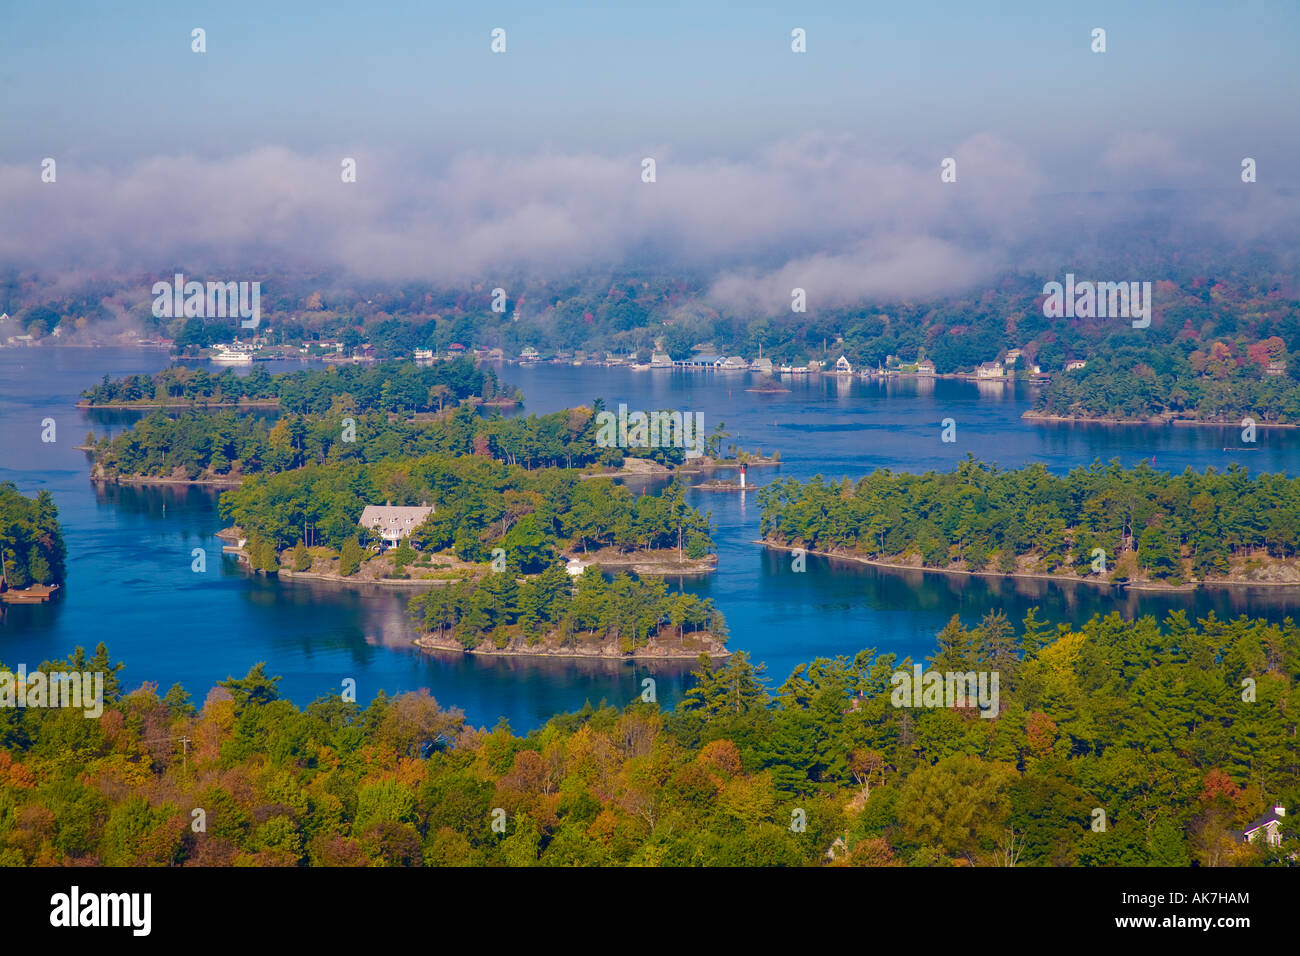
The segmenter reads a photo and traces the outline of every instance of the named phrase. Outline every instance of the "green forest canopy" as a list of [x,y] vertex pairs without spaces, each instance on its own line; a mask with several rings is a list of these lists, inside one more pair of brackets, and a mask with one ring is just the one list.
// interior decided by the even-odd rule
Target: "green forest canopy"
[[1193,574],[1201,578],[1225,575],[1232,559],[1258,551],[1280,558],[1294,558],[1300,548],[1300,479],[1278,474],[1251,475],[1241,466],[1170,475],[1142,463],[1126,470],[1117,462],[1074,468],[1065,476],[1052,475],[1040,462],[1011,472],[967,458],[953,472],[914,475],[878,469],[856,482],[778,480],[759,490],[762,537],[775,543],[859,555],[872,559],[918,553],[926,567],[1013,571],[1017,557],[1032,556],[1036,570],[1090,572],[1095,548],[1104,549],[1112,570],[1118,556],[1135,552],[1138,568],[1155,579],[1180,581],[1187,561]]
[[[316,527],[316,540],[336,548],[358,534],[357,523],[366,504],[419,505],[426,502],[437,509],[410,537],[415,546],[436,552],[451,549],[464,561],[486,561],[494,547],[505,547],[508,559],[518,567],[520,555],[568,547],[589,548],[611,547],[625,551],[682,547],[687,556],[699,557],[711,551],[710,519],[688,504],[680,480],[657,494],[634,495],[625,487],[606,478],[580,480],[575,470],[554,468],[526,469],[479,456],[428,455],[417,458],[393,458],[371,463],[311,464],[296,470],[246,480],[241,487],[223,493],[219,502],[222,518],[240,527],[249,538],[269,541],[281,550],[303,539],[304,523]],[[537,560],[544,567],[549,557]]]
[[[1281,338],[1274,338],[1259,345],[1238,349],[1219,341],[1207,350],[1194,349],[1125,347],[1089,360],[1084,368],[1056,374],[1036,399],[1035,411],[1049,416],[1127,420],[1176,419],[1237,423],[1248,416],[1258,423],[1295,423],[1300,417],[1300,387],[1292,376],[1267,373],[1268,366],[1283,353]],[[1284,371],[1296,363],[1282,363]]]
[[[336,396],[327,412],[307,415],[287,414],[273,420],[228,409],[210,412],[189,409],[175,416],[156,411],[115,436],[88,440],[93,462],[104,477],[171,476],[180,473],[190,480],[278,472],[301,467],[309,462],[374,462],[393,457],[417,457],[434,453],[449,455],[487,454],[501,461],[533,468],[540,465],[579,468],[595,465],[618,467],[628,453],[668,466],[686,461],[682,447],[626,448],[598,446],[593,410],[585,408],[567,409],[544,415],[504,417],[498,413],[486,418],[465,404],[434,420],[410,420],[379,412],[363,414],[348,394]],[[718,427],[705,442],[715,454],[724,433]]]
[[575,646],[584,636],[599,642],[617,641],[625,654],[645,645],[654,636],[684,636],[705,629],[721,642],[727,636],[724,622],[711,601],[685,592],[671,593],[661,578],[640,578],[618,573],[608,582],[598,568],[589,565],[573,582],[564,566],[555,563],[534,578],[519,585],[513,572],[488,574],[480,580],[435,587],[410,600],[411,616],[426,632],[454,636],[467,650],[477,647],[485,640],[504,648],[513,637],[522,636],[528,645],[540,644],[548,634],[557,635],[561,646]]
[[[199,713],[178,685],[160,698],[151,684],[125,695],[102,644],[91,661],[80,651],[61,667],[107,672],[105,713],[98,721],[61,709],[0,708],[0,865],[750,865],[820,865],[837,838],[846,844],[835,864],[1165,866],[1292,863],[1300,789],[1297,681],[1300,676],[1300,629],[1255,619],[1189,621],[1182,612],[1130,621],[1113,614],[1076,625],[1043,623],[1031,611],[1019,628],[992,611],[972,630],[955,620],[941,631],[935,669],[998,669],[1002,679],[997,718],[983,719],[972,709],[892,706],[890,675],[911,663],[873,650],[802,665],[773,693],[743,651],[717,669],[702,667],[675,710],[648,703],[583,708],[521,737],[502,722],[490,731],[475,729],[424,693],[377,695],[366,708],[330,695],[300,709],[282,698],[261,664],[213,691]],[[1244,845],[1232,834],[1273,804],[1288,806],[1283,846]],[[192,828],[192,808],[205,809],[205,830]],[[497,809],[504,811],[505,833],[491,827]],[[803,810],[805,830],[791,827],[794,810]]]
[[12,482],[2,482],[0,486],[0,555],[3,559],[3,571],[7,586],[11,588],[25,588],[32,584],[55,585],[64,583],[66,551],[59,522],[57,509],[49,492],[43,489],[33,498],[24,497]]
[[81,396],[92,405],[159,403],[211,404],[277,400],[280,408],[286,412],[324,414],[339,396],[350,395],[357,411],[424,411],[443,408],[444,404],[475,396],[494,397],[498,388],[495,372],[465,358],[421,367],[409,362],[390,362],[371,365],[347,365],[272,374],[259,365],[243,376],[228,368],[215,375],[203,368],[175,365],[152,375],[134,375],[113,381],[106,375],[100,384],[87,388]]

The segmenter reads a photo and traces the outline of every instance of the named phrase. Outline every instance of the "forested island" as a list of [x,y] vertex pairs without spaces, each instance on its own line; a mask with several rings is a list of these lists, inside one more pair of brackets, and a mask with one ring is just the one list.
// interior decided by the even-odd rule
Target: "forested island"
[[472,359],[466,358],[421,367],[409,362],[387,362],[374,365],[348,365],[273,374],[258,366],[242,376],[227,368],[216,375],[204,369],[175,364],[152,375],[132,375],[113,381],[106,374],[102,382],[83,391],[81,407],[171,407],[264,405],[299,414],[325,414],[341,396],[349,396],[355,411],[413,412],[443,409],[444,405],[474,397],[496,399],[500,387],[493,369],[476,365]]
[[13,482],[2,482],[0,486],[0,601],[22,600],[25,592],[35,598],[43,597],[64,583],[66,571],[66,550],[58,518],[58,511],[49,492],[41,489],[34,498],[23,496]]
[[1259,424],[1300,423],[1300,384],[1288,374],[1283,339],[1273,337],[1247,347],[1219,341],[1206,348],[1193,348],[1194,341],[1161,349],[1126,347],[1108,355],[1090,359],[1084,367],[1057,374],[1040,393],[1026,419],[1164,423],[1185,422],[1239,425],[1245,417]]
[[532,579],[519,583],[513,573],[492,573],[476,581],[428,590],[411,601],[411,615],[426,633],[416,642],[424,647],[506,655],[697,659],[702,653],[710,658],[725,657],[726,623],[711,601],[688,593],[670,593],[661,578],[644,580],[618,573],[608,582],[597,568],[590,566],[573,581],[562,566],[553,565]]
[[[345,583],[433,587],[444,596],[447,619],[421,640],[433,647],[455,630],[455,648],[537,655],[680,657],[725,655],[723,626],[711,607],[619,573],[613,594],[629,590],[638,610],[630,630],[602,609],[592,618],[583,608],[608,603],[598,569],[646,574],[706,573],[716,568],[709,518],[687,504],[680,478],[655,494],[636,495],[600,472],[619,472],[634,463],[670,474],[686,463],[685,449],[669,445],[635,450],[643,459],[597,441],[595,421],[604,404],[536,416],[479,415],[468,399],[495,381],[467,360],[427,369],[408,364],[242,378],[171,369],[152,377],[154,392],[194,402],[196,407],[148,416],[114,438],[86,438],[95,481],[172,482],[234,486],[220,498],[226,545],[256,572]],[[513,604],[549,581],[563,580],[567,599],[571,584],[565,561],[593,568],[569,610],[535,618]],[[272,419],[198,404],[200,399],[228,398],[236,393],[256,399],[279,397],[279,414]],[[384,539],[378,526],[362,526],[363,511],[378,505],[411,511],[398,539]],[[94,401],[125,394],[129,379],[86,393]],[[494,595],[488,623],[480,627],[479,601]],[[715,455],[725,434],[719,426],[704,444]],[[422,400],[460,405],[422,413]],[[671,623],[677,629],[671,647],[660,636]]]
[[[87,435],[85,447],[91,455],[93,478],[119,482],[236,483],[249,474],[271,474],[303,467],[310,463],[375,462],[394,457],[415,457],[431,454],[487,456],[528,469],[540,467],[590,468],[618,473],[631,452],[668,470],[686,464],[685,449],[668,445],[638,449],[598,445],[595,418],[603,403],[541,415],[504,417],[498,413],[485,417],[466,404],[437,413],[405,417],[358,402],[348,391],[335,395],[324,412],[282,414],[273,420],[228,409],[153,413],[114,437]],[[716,429],[704,442],[705,450],[715,454],[726,433]]]
[[1118,462],[1075,469],[1060,478],[1038,463],[1013,472],[968,459],[951,472],[914,475],[879,469],[857,481],[777,481],[759,490],[762,541],[777,547],[793,547],[880,564],[959,572],[1042,575],[1142,586],[1182,586],[1195,583],[1300,584],[1300,479],[1266,474],[1253,477],[1241,466],[1170,475],[1143,464],[1125,470]]
[[1293,864],[1297,817],[1286,814],[1280,846],[1242,842],[1239,831],[1268,807],[1300,805],[1300,741],[1294,716],[1300,665],[1300,629],[1253,619],[1188,621],[1181,612],[1129,621],[1115,614],[1076,625],[1041,622],[1032,611],[1019,626],[993,611],[971,630],[955,619],[943,629],[931,667],[941,670],[997,669],[1002,679],[997,717],[984,719],[972,707],[894,707],[890,676],[912,663],[871,650],[801,666],[773,692],[743,651],[719,667],[700,666],[682,702],[673,710],[639,700],[642,688],[630,679],[625,705],[589,704],[521,737],[504,724],[480,730],[424,693],[378,694],[365,708],[331,694],[301,709],[283,698],[262,664],[213,688],[199,710],[178,684],[161,696],[151,683],[128,693],[104,646],[40,668],[105,672],[105,711],[98,721],[62,708],[0,708],[0,865],[504,866],[844,866],[1201,866]]
[[431,554],[448,550],[467,562],[489,561],[495,548],[501,547],[510,566],[523,573],[537,573],[554,562],[559,551],[611,547],[623,552],[673,550],[688,558],[700,558],[713,551],[708,518],[685,502],[683,485],[676,481],[658,494],[633,495],[627,488],[608,479],[579,480],[577,471],[557,468],[527,469],[480,456],[429,455],[416,458],[387,458],[373,463],[343,462],[308,466],[272,475],[252,477],[220,497],[221,518],[238,527],[249,540],[267,542],[278,552],[305,540],[339,549],[362,533],[357,524],[367,503],[388,502],[406,507],[427,504],[433,512],[408,535],[409,544]]

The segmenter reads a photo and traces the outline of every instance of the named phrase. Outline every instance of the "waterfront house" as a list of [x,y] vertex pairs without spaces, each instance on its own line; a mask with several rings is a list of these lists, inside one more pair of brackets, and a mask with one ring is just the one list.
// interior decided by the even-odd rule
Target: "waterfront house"
[[673,363],[669,353],[661,351],[652,352],[650,364],[651,368],[664,368],[671,367]]
[[432,361],[434,354],[434,349],[424,349],[416,348],[413,353],[415,361]]
[[531,346],[527,346],[520,352],[520,360],[524,362],[535,362],[540,358],[540,354],[537,349]]
[[723,356],[709,353],[694,354],[691,358],[682,361],[680,364],[687,367],[708,368],[718,368],[723,366],[725,360]]
[[730,370],[743,370],[748,368],[748,363],[744,358],[737,356],[733,356],[725,359],[719,367]]
[[835,366],[835,372],[838,374],[852,374],[852,368],[851,364],[843,354],[837,360]]
[[1000,379],[1004,377],[1004,368],[1001,362],[993,361],[995,362],[983,362],[976,370],[976,379],[987,380]]
[[922,376],[933,377],[936,373],[936,368],[934,363],[926,358],[917,363],[917,375]]
[[752,362],[750,368],[754,371],[766,374],[771,374],[773,370],[773,364],[770,358],[761,357]]
[[435,508],[427,505],[417,506],[392,506],[390,501],[383,506],[368,505],[364,508],[359,522],[360,526],[377,535],[382,541],[381,550],[395,547],[416,528],[420,526],[429,515],[435,512]]

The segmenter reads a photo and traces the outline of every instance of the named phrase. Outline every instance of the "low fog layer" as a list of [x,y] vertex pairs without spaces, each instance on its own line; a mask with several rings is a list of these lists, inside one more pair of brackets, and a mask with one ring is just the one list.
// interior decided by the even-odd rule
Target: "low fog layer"
[[1082,192],[1070,177],[1039,165],[1025,148],[990,135],[977,135],[953,148],[957,182],[940,182],[940,156],[925,164],[883,156],[866,141],[847,136],[812,136],[781,142],[747,158],[676,162],[667,149],[656,155],[656,182],[642,182],[643,157],[547,152],[525,157],[469,152],[435,163],[385,153],[357,154],[357,182],[341,181],[342,157],[265,148],[222,160],[162,155],[119,170],[60,160],[55,183],[42,183],[37,164],[0,166],[0,207],[6,211],[0,234],[0,266],[48,274],[168,271],[174,268],[226,278],[281,268],[325,269],[362,279],[424,279],[441,283],[488,282],[515,275],[559,277],[599,269],[683,269],[709,276],[713,301],[734,308],[761,307],[790,297],[790,289],[802,286],[818,304],[836,304],[868,298],[910,299],[961,291],[1008,269],[1055,272],[1077,260],[1103,260],[1139,237],[1146,253],[1217,243],[1232,249],[1266,248],[1298,234],[1300,204],[1291,192],[1241,180],[1239,169],[1210,169],[1159,137],[1136,133],[1104,144],[1086,162],[1107,177],[1107,190]]

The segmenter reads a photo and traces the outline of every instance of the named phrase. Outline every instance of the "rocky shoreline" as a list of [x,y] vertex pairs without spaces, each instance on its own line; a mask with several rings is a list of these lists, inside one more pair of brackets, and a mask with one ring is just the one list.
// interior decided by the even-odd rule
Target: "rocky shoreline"
[[580,644],[568,647],[545,641],[531,646],[516,637],[502,649],[487,641],[477,647],[468,650],[454,637],[429,633],[422,635],[414,641],[415,645],[427,650],[484,656],[619,660],[665,660],[694,661],[703,653],[712,658],[727,658],[732,654],[710,634],[697,632],[686,636],[685,643],[679,644],[676,638],[660,639],[654,638],[646,645],[629,652],[622,652],[616,642],[606,641],[596,644]]
[[[1190,592],[1202,587],[1283,587],[1300,588],[1300,566],[1280,566],[1296,575],[1295,579],[1288,581],[1268,581],[1227,578],[1192,581],[1181,584],[1169,584],[1157,581],[1139,580],[1116,581],[1110,576],[1085,576],[1039,572],[974,571],[965,569],[928,567],[920,564],[906,564],[871,559],[849,553],[802,549],[808,554],[851,561],[871,566],[891,569],[976,577],[1058,581],[1139,591],[1166,592]],[[770,549],[789,552],[797,549],[793,546],[760,539],[754,542]]]
[[[1121,425],[1147,425],[1204,426],[1236,428],[1242,427],[1240,419],[1226,420],[1203,420],[1164,415],[1125,419],[1101,417],[1055,415],[1031,409],[1022,414],[1022,420],[1049,423]],[[1255,428],[1275,428],[1288,429],[1300,427],[1300,425],[1287,423],[1255,421]]]

